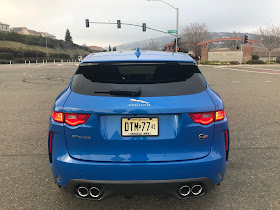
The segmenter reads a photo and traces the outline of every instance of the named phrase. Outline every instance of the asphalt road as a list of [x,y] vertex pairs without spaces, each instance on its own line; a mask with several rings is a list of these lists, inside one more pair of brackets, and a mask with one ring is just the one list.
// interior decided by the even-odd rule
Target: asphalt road
[[231,148],[228,167],[224,182],[207,195],[201,198],[188,200],[181,200],[163,195],[143,196],[138,196],[128,199],[121,197],[113,197],[99,202],[80,200],[58,188],[54,183],[48,161],[47,148],[48,123],[52,105],[56,97],[68,84],[76,68],[76,65],[53,65],[49,64],[44,66],[35,64],[30,66],[26,65],[0,65],[0,101],[1,115],[0,126],[1,130],[0,141],[0,209],[82,209],[86,208],[99,209],[245,209],[280,209],[280,94],[280,65],[250,66],[233,66],[221,67],[205,66],[201,68],[210,86],[222,96],[225,104],[230,126]]

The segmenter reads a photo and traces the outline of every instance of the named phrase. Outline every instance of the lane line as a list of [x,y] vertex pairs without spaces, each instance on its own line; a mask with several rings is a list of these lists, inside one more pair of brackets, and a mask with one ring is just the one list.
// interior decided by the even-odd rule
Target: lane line
[[243,68],[256,69],[258,69],[268,71],[273,71],[280,72],[280,70],[270,69],[261,68],[247,67],[240,67]]
[[271,75],[280,75],[280,73],[270,73],[266,72],[254,71],[242,70],[238,69],[226,68],[224,67],[219,69],[228,70],[237,71],[251,73],[253,73],[266,74]]

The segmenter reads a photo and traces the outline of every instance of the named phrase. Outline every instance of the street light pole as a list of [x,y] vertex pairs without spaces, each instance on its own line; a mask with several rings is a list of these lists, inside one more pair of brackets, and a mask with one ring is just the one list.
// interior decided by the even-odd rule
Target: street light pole
[[178,37],[179,23],[179,8],[176,8],[177,17],[176,18],[176,31],[177,29],[176,36],[176,51],[174,52],[178,52]]
[[48,49],[47,42],[47,36],[45,36],[46,42],[46,47],[47,55],[47,59],[49,59]]
[[179,8],[177,8],[162,0],[146,0],[149,1],[159,1],[164,3],[176,10],[176,31],[177,29],[176,36],[176,48],[175,52],[178,52],[178,38],[179,22]]

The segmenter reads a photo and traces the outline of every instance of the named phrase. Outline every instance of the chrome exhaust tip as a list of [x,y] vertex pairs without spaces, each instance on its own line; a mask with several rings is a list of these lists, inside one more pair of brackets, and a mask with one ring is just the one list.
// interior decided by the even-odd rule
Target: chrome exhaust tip
[[202,191],[203,189],[201,185],[193,185],[191,189],[192,194],[196,196],[197,195],[199,195]]
[[191,191],[191,188],[187,185],[183,185],[185,186],[180,187],[179,191],[180,195],[184,197],[189,195]]
[[87,187],[84,187],[82,186],[77,188],[77,192],[80,197],[84,197],[83,198],[88,196],[89,192]]
[[89,193],[91,197],[96,198],[100,197],[101,193],[101,190],[97,187],[92,187],[89,189]]

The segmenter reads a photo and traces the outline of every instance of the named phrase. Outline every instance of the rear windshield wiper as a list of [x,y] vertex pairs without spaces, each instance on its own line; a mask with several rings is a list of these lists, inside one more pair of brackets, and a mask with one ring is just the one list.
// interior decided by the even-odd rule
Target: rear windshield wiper
[[128,96],[140,96],[141,94],[141,88],[138,88],[134,90],[118,90],[102,91],[95,91],[95,93],[102,93],[113,95]]

